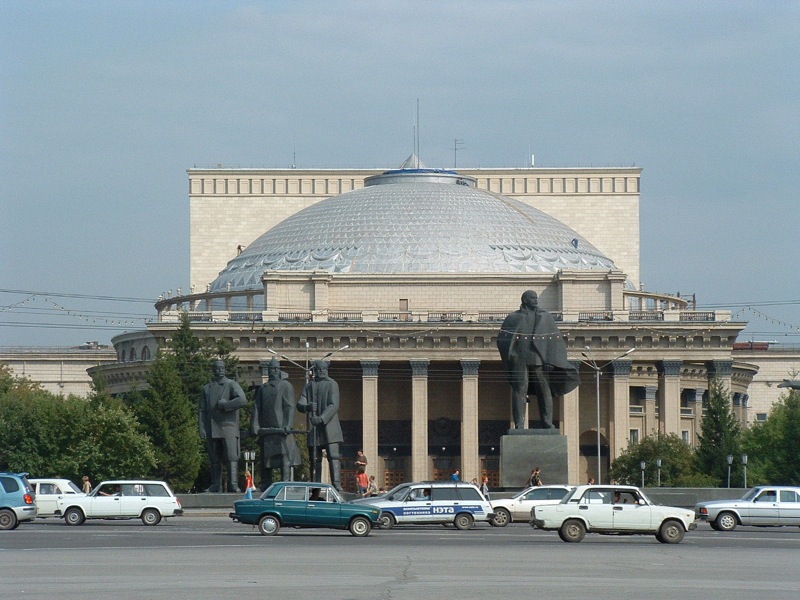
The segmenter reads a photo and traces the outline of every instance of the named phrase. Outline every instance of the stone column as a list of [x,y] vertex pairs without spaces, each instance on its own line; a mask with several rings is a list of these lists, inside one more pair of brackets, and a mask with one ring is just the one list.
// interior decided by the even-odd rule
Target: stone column
[[383,471],[378,458],[378,368],[380,360],[361,360],[362,370],[362,448],[368,459],[368,473],[375,476],[377,482],[382,486],[383,480]]
[[461,359],[462,373],[461,441],[461,468],[462,478],[467,481],[475,477],[480,481],[482,476],[479,453],[478,424],[478,370],[480,361],[472,359]]
[[414,359],[410,361],[412,372],[412,457],[411,473],[412,481],[424,481],[430,479],[429,472],[428,449],[428,368],[430,361],[426,359]]
[[711,388],[710,382],[716,378],[727,392],[731,391],[732,360],[712,360],[707,363],[707,372],[709,383],[709,391]]
[[644,422],[644,430],[642,434],[642,438],[658,431],[658,423],[656,415],[656,407],[658,387],[654,386],[645,386],[644,389],[645,394],[644,398],[645,404],[644,413],[645,417]]
[[[575,485],[586,483],[580,472],[580,433],[579,406],[580,386],[562,397],[560,426],[562,434],[567,437],[568,457],[568,484]],[[571,361],[580,371],[581,361]]]
[[672,433],[680,435],[680,373],[683,361],[665,360],[658,363],[659,375],[659,431],[664,434]]
[[609,444],[611,462],[617,457],[628,447],[630,423],[630,400],[629,381],[632,365],[632,360],[615,360],[610,364],[613,380],[610,403],[610,420],[608,430],[610,435]]
[[704,389],[696,388],[690,391],[689,389],[690,395],[687,399],[687,404],[692,404],[693,414],[692,425],[690,429],[690,435],[689,444],[691,447],[695,447],[697,440],[697,434],[699,431],[703,416],[703,399]]

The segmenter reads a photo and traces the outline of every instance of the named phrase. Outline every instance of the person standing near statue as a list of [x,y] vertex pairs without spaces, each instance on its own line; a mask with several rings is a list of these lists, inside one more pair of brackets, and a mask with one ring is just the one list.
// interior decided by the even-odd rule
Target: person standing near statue
[[331,483],[337,490],[341,491],[340,444],[344,441],[338,415],[340,401],[338,384],[328,376],[329,362],[322,360],[312,362],[312,380],[307,383],[297,405],[299,411],[308,414],[309,428],[307,439],[311,461],[311,481],[321,481],[322,449],[326,450],[329,464]]
[[525,417],[529,391],[534,392],[538,400],[542,429],[553,429],[553,395],[564,395],[579,385],[578,369],[567,360],[566,345],[551,314],[538,307],[538,297],[535,291],[529,290],[522,294],[520,309],[508,315],[502,325],[498,337],[497,346],[508,372],[509,382],[512,388],[512,411],[515,429],[526,429]]
[[240,453],[239,409],[245,406],[247,401],[244,391],[238,383],[226,377],[225,364],[222,360],[215,360],[212,364],[212,381],[203,387],[199,410],[199,424],[200,436],[206,443],[211,466],[211,484],[206,492],[222,492],[223,461],[228,465],[228,492],[241,492],[238,483],[238,464]]
[[259,444],[261,451],[260,491],[264,491],[273,482],[273,469],[279,469],[283,481],[292,481],[292,467],[302,465],[300,453],[293,431],[295,425],[296,409],[294,388],[284,376],[280,368],[280,362],[274,357],[267,365],[268,381],[260,386],[256,393],[254,405],[251,414],[251,433],[259,437]]

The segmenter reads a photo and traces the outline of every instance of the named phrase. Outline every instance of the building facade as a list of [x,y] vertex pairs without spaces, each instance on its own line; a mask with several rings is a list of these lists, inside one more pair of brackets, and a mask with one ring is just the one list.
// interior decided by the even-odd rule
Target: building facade
[[[228,339],[235,347],[244,384],[257,385],[264,379],[262,363],[279,354],[298,394],[303,385],[307,361],[331,354],[331,374],[343,390],[340,417],[345,433],[345,452],[353,457],[361,447],[370,459],[370,469],[385,486],[408,479],[436,479],[458,467],[466,479],[487,475],[497,483],[500,439],[510,427],[510,388],[495,344],[501,323],[527,289],[538,291],[541,306],[554,314],[581,377],[581,386],[557,402],[554,420],[569,442],[569,483],[581,483],[596,472],[599,454],[602,473],[629,444],[655,432],[678,434],[694,445],[710,380],[717,377],[733,392],[735,413],[746,422],[748,386],[759,368],[734,358],[732,348],[745,323],[732,321],[728,311],[696,311],[685,298],[647,291],[639,281],[639,169],[491,169],[446,171],[418,168],[418,162],[393,171],[349,170],[189,169],[191,248],[191,289],[165,292],[156,305],[159,317],[144,330],[114,338],[119,363],[99,368],[112,392],[142,385],[147,363],[129,357],[155,353],[186,313],[197,336]],[[531,402],[529,422],[537,425],[536,402]]]

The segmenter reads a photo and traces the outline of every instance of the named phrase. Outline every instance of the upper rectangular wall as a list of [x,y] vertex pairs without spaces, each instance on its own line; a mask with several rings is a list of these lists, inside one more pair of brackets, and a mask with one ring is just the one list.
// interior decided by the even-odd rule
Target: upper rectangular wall
[[[190,282],[194,292],[202,292],[236,254],[238,246],[245,247],[273,226],[302,209],[326,198],[363,187],[365,178],[381,173],[384,169],[216,169],[189,169],[190,227]],[[496,168],[492,169],[458,169],[460,173],[476,178],[478,188],[506,195],[542,210],[574,229],[613,261],[636,284],[640,276],[640,244],[639,211],[641,168],[610,168],[582,169]]]

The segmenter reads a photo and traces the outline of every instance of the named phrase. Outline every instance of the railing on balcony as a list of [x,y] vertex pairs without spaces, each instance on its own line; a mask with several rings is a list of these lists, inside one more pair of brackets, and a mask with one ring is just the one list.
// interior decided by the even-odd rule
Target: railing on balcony
[[331,311],[328,315],[328,322],[363,322],[363,314],[359,311]]
[[459,312],[432,312],[428,314],[428,322],[464,322],[463,313]]
[[186,313],[189,321],[196,322],[212,322],[212,313],[209,311],[190,311]]
[[507,312],[478,312],[478,321],[483,322],[501,322],[505,320],[509,313]]
[[378,322],[403,322],[411,320],[411,314],[407,312],[378,312]]
[[229,312],[229,320],[232,322],[263,321],[263,316],[262,312],[250,311],[244,312]]
[[715,311],[680,311],[680,321],[697,322],[711,322],[715,321]]
[[296,311],[291,312],[278,312],[278,321],[288,322],[286,321],[295,322],[308,322],[312,321],[312,312]]
[[613,311],[590,311],[588,312],[579,312],[578,320],[582,322],[593,321],[613,321]]
[[629,312],[629,321],[664,321],[664,315],[663,311],[653,310],[633,310]]

